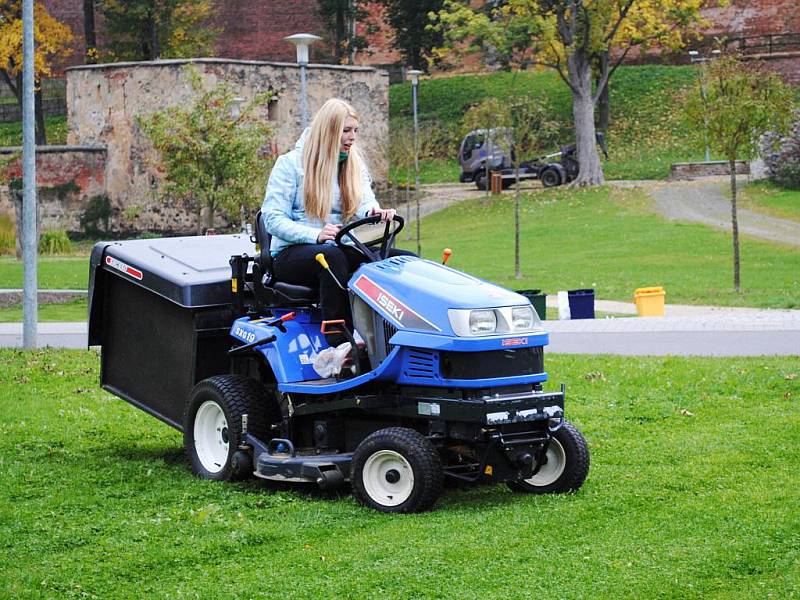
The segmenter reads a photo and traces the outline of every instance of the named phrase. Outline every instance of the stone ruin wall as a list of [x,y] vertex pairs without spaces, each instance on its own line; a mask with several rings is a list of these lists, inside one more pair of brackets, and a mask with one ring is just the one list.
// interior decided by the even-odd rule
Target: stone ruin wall
[[[105,175],[106,149],[102,147],[45,146],[37,148],[36,162],[37,180],[37,200],[40,231],[55,230],[64,230],[71,233],[78,233],[82,231],[80,219],[91,199],[105,195]],[[21,187],[14,190],[8,182],[20,182],[22,175],[21,149],[1,148],[0,153],[0,163],[3,167],[0,171],[0,181],[6,182],[0,186],[0,213],[16,218],[15,197],[18,203],[21,198]]]
[[[205,89],[224,81],[232,85],[237,95],[247,101],[260,92],[274,90],[278,99],[262,111],[262,118],[271,120],[275,127],[274,146],[279,154],[291,149],[300,133],[299,67],[289,64],[213,59],[195,59],[78,67],[67,70],[68,142],[72,145],[103,145],[108,149],[105,170],[105,191],[111,201],[112,213],[111,227],[113,231],[153,231],[173,233],[190,233],[196,231],[196,214],[183,204],[161,199],[160,188],[164,174],[158,169],[158,157],[136,123],[137,116],[150,114],[164,107],[190,102],[192,93],[185,70],[189,63],[199,72]],[[329,97],[338,96],[352,103],[360,116],[361,143],[369,160],[373,178],[380,183],[387,174],[386,144],[388,137],[388,75],[373,68],[311,65],[308,70],[308,105],[310,117]],[[228,224],[221,219],[215,226],[223,227]]]

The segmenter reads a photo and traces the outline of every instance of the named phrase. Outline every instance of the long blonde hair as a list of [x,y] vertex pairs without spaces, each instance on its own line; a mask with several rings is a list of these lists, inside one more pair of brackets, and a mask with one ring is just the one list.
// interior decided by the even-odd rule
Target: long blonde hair
[[[309,134],[303,149],[303,161],[304,177],[303,188],[305,208],[307,215],[323,222],[329,217],[332,201],[332,189],[331,184],[339,169],[339,154],[344,124],[347,116],[359,120],[354,108],[346,101],[332,97],[322,105],[312,121]],[[360,201],[362,193],[361,173],[365,162],[355,142],[350,149],[349,155],[338,174],[343,222],[347,222],[354,214]]]

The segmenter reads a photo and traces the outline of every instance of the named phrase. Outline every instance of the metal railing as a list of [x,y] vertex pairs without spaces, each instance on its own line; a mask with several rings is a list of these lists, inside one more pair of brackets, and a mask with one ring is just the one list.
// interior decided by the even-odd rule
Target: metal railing
[[750,55],[759,54],[764,54],[769,55],[788,52],[800,52],[800,33],[794,32],[784,33],[744,36],[726,39],[724,43],[726,51],[737,51],[742,54]]

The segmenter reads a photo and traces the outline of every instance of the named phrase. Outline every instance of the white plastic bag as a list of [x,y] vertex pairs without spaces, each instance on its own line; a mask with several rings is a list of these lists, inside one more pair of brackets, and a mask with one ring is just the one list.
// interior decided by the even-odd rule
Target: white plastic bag
[[571,315],[568,296],[568,291],[558,291],[557,294],[558,312],[560,320],[567,320],[571,319]]
[[328,378],[340,373],[343,365],[351,350],[351,346],[350,342],[345,342],[336,347],[329,347],[318,353],[313,357],[311,363],[313,368],[321,378]]

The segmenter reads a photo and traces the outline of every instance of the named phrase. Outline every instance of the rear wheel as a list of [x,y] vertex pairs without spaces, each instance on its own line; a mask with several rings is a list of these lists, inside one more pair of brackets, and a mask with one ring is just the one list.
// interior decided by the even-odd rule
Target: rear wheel
[[557,186],[561,184],[561,179],[560,175],[556,169],[552,168],[548,168],[543,171],[540,175],[540,179],[542,183],[543,187],[553,187]]
[[263,440],[271,424],[280,420],[280,409],[273,395],[258,381],[239,375],[223,375],[209,378],[198,383],[193,390],[184,414],[184,443],[192,472],[201,477],[218,480],[233,480],[252,476],[252,462],[246,453],[237,452],[242,440],[242,415],[248,414],[248,431]]
[[588,474],[590,460],[588,448],[585,439],[578,429],[566,420],[560,429],[553,433],[546,455],[546,462],[534,477],[514,482],[509,482],[508,486],[515,491],[540,494],[547,493],[561,493],[577,491],[582,485]]
[[356,449],[351,466],[351,481],[354,495],[359,502],[382,512],[395,513],[420,512],[431,508],[441,493],[443,484],[443,470],[439,454],[430,441],[415,430],[397,427],[381,429],[367,437]]

